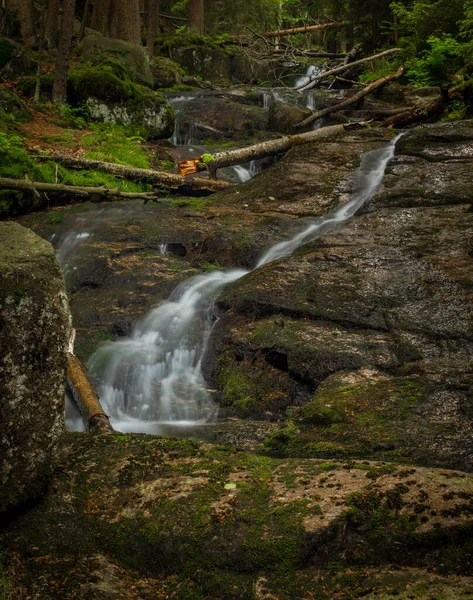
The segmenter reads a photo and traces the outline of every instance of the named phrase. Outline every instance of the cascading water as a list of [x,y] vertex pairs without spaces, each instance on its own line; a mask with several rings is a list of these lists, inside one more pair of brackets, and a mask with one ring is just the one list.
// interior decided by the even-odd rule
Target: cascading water
[[239,178],[240,182],[244,182],[250,179],[260,172],[260,162],[255,160],[248,163],[242,165],[234,166],[233,168]]
[[307,69],[305,74],[297,77],[294,83],[295,88],[302,86],[306,86],[310,82],[311,78],[323,72],[324,68],[319,65],[310,65]]
[[168,101],[175,110],[175,128],[172,136],[169,141],[175,146],[182,145],[188,145],[192,143],[192,131],[186,128],[185,129],[180,125],[179,116],[180,114],[188,103],[197,97],[194,95],[183,95],[173,98],[168,98]]
[[[201,364],[214,320],[212,304],[224,286],[246,275],[251,271],[231,270],[226,272],[216,271],[195,277],[178,286],[168,301],[155,309],[137,325],[131,337],[127,340],[106,343],[97,350],[90,362],[90,371],[105,410],[110,416],[113,425],[119,430],[139,432],[144,431],[157,433],[162,422],[184,421],[193,423],[209,419],[215,415],[215,408],[202,375]],[[315,239],[351,217],[376,191],[382,181],[387,165],[394,153],[396,138],[388,146],[365,155],[356,177],[355,191],[347,203],[323,216],[310,221],[302,231],[286,241],[278,243],[267,251],[258,262],[255,268],[289,255],[299,246]]]

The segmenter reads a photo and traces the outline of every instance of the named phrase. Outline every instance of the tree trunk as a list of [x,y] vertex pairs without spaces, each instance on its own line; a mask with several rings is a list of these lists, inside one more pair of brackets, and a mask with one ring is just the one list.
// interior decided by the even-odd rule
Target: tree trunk
[[154,55],[154,47],[155,39],[159,31],[159,12],[160,4],[159,0],[148,0],[148,14],[147,37],[147,51],[151,59]]
[[303,33],[308,33],[332,27],[340,27],[351,23],[348,21],[343,21],[341,22],[333,22],[322,24],[315,25],[311,26],[300,27],[283,30],[271,31],[261,34],[265,37],[279,37],[296,34]]
[[61,28],[55,72],[52,94],[53,103],[58,104],[63,104],[66,102],[67,82],[67,78],[72,41],[75,9],[75,0],[64,0]]
[[67,382],[73,394],[76,403],[81,413],[84,424],[88,431],[98,431],[102,433],[111,433],[114,431],[108,417],[104,412],[99,400],[98,396],[87,375],[86,368],[81,362],[73,353],[69,352],[68,357]]
[[441,112],[448,103],[449,99],[448,91],[442,88],[439,97],[427,103],[423,103],[416,106],[407,108],[403,111],[400,112],[385,119],[382,124],[383,127],[402,127],[409,124],[427,119]]
[[81,23],[81,25],[78,37],[78,42],[80,43],[83,39],[89,18],[89,16],[91,0],[86,0],[83,12]]
[[24,41],[28,43],[34,43],[35,39],[36,39],[34,23],[34,15],[33,0],[11,0],[10,4],[18,16],[20,22],[21,32],[21,36]]
[[111,0],[95,0],[94,3],[92,15],[91,28],[100,32],[104,34],[104,35],[108,35],[109,31],[110,20],[111,4]]
[[215,178],[217,169],[247,162],[253,160],[284,153],[295,146],[314,141],[323,140],[331,138],[341,134],[350,129],[362,128],[364,124],[358,123],[356,124],[335,125],[313,131],[280,138],[264,142],[247,147],[235,150],[217,153],[213,155],[211,160],[199,165],[200,170],[207,168],[211,177]]
[[188,29],[202,35],[204,34],[204,0],[189,0],[188,9]]
[[188,194],[198,193],[207,192],[212,193],[226,189],[232,185],[225,181],[211,181],[207,179],[199,178],[187,179],[181,175],[132,167],[111,163],[67,156],[56,154],[50,155],[48,154],[40,155],[41,158],[54,161],[64,165],[68,168],[93,170],[105,172],[120,177],[132,180],[138,180],[142,182],[154,183],[166,186],[173,190],[179,190],[184,187]]
[[49,0],[48,4],[46,20],[45,31],[45,41],[48,48],[54,47],[57,45],[58,31],[58,18],[60,10],[60,0]]
[[316,120],[343,109],[358,102],[372,91],[402,76],[404,72],[404,67],[400,67],[396,73],[386,76],[375,81],[365,87],[350,98],[338,104],[314,113],[298,124],[298,128],[303,128],[310,124]]
[[[348,65],[344,64],[332,69],[324,72],[312,78],[310,82],[292,89],[296,90],[304,88],[306,90],[312,89],[314,87],[324,79],[328,77],[336,75],[343,72],[347,70],[347,66]],[[350,68],[388,55],[392,53],[399,52],[403,50],[399,48],[393,48],[372,56],[361,59],[354,62],[350,63]]]
[[140,0],[115,0],[112,7],[111,22],[111,36],[136,45],[141,46],[140,13]]

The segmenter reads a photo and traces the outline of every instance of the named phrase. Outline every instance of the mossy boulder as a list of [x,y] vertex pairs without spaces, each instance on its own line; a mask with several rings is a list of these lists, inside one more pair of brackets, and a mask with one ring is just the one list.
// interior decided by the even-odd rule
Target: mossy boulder
[[154,80],[148,56],[144,47],[137,46],[118,39],[111,38],[98,34],[93,34],[85,37],[77,50],[83,61],[89,63],[94,66],[98,66],[104,64],[116,63],[120,65],[125,69],[129,79],[135,82],[149,87],[153,86]]
[[29,114],[27,110],[23,105],[19,97],[13,92],[7,88],[0,85],[0,122],[23,122],[29,118]]
[[[312,114],[312,111],[305,107],[278,101],[274,101],[269,108],[269,119],[268,126],[271,131],[282,133],[294,133],[296,130],[299,123]],[[311,128],[312,124],[308,126]]]
[[473,484],[471,475],[463,472],[407,467],[365,461],[283,460],[225,447],[153,436],[68,434],[64,439],[60,468],[43,501],[2,530],[13,595],[18,588],[35,598],[118,598],[123,600],[161,598],[187,599],[210,598],[253,600],[264,598],[299,600],[306,598],[353,600],[390,586],[400,594],[428,579],[428,571],[436,569],[436,586],[453,585],[467,596],[472,589],[472,564]]
[[144,128],[149,139],[169,138],[174,130],[174,111],[161,94],[150,90],[127,79],[122,67],[118,65],[103,65],[96,67],[80,66],[70,69],[68,80],[68,97],[70,102],[76,105],[81,104],[87,104],[90,115],[93,119],[107,123],[115,123],[123,125],[136,125]]
[[15,222],[0,223],[0,236],[2,243],[0,250],[0,431],[0,512],[36,497],[51,474],[59,439],[64,431],[64,401],[66,374],[66,354],[70,328],[70,317],[64,281],[51,245]]
[[175,62],[165,57],[155,57],[151,63],[151,67],[154,80],[154,89],[170,88],[175,85],[181,85],[183,77],[185,73],[183,69]]
[[7,38],[0,37],[0,81],[9,81],[17,78],[17,77],[33,73],[36,66],[35,61],[32,60],[23,47],[19,43]]

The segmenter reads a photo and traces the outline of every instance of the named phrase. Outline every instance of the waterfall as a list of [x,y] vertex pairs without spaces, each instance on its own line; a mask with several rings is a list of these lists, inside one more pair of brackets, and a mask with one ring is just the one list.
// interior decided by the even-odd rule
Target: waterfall
[[311,78],[322,73],[326,69],[319,65],[310,65],[307,69],[305,74],[297,76],[293,87],[297,88],[297,87],[301,86],[306,85],[310,82]]
[[[167,301],[156,308],[137,324],[130,338],[101,345],[91,358],[89,368],[105,411],[110,415],[113,426],[122,431],[156,431],[160,423],[177,421],[193,423],[210,419],[215,416],[215,408],[201,372],[201,363],[215,319],[213,305],[220,291],[229,283],[237,280],[250,272],[244,270],[213,271],[194,277],[178,286]],[[347,203],[316,219],[311,219],[301,231],[288,240],[276,244],[261,257],[255,268],[289,255],[302,244],[312,241],[351,217],[376,192],[382,181],[387,166],[394,153],[396,138],[387,147],[365,154],[356,175],[355,190]]]
[[260,162],[255,160],[250,162],[242,165],[234,166],[233,168],[239,178],[240,182],[244,182],[250,179],[260,172]]
[[168,101],[175,110],[175,128],[173,134],[169,140],[174,145],[190,145],[192,141],[192,127],[188,131],[180,125],[179,116],[187,103],[195,99],[196,95],[182,95],[172,98],[168,98]]

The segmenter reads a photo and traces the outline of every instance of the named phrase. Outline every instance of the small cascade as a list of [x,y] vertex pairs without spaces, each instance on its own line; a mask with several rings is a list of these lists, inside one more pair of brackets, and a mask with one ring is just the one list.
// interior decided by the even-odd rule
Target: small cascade
[[111,417],[114,427],[127,431],[143,431],[143,421],[148,423],[144,426],[147,431],[151,423],[180,422],[194,422],[211,419],[215,409],[201,372],[201,363],[214,320],[213,301],[223,287],[245,275],[246,271],[232,270],[227,272],[214,271],[205,275],[199,275],[178,286],[168,301],[154,309],[142,322],[138,323],[129,339],[108,343],[100,347],[91,359],[89,367],[91,376],[95,383],[104,409]]
[[[164,422],[193,424],[215,418],[216,411],[202,374],[201,364],[215,319],[213,307],[215,299],[225,286],[251,272],[243,270],[231,270],[226,272],[216,271],[194,277],[177,287],[168,301],[157,307],[136,326],[130,338],[102,345],[91,358],[89,368],[105,410],[111,417],[112,423],[117,430],[140,432],[158,432]],[[376,191],[381,183],[387,166],[394,153],[396,138],[387,147],[365,154],[357,174],[355,190],[348,202],[322,217],[310,220],[301,232],[269,249],[258,262],[255,269],[288,255],[301,245],[312,241],[351,217]]]
[[183,95],[167,99],[168,101],[174,109],[175,113],[175,128],[173,134],[169,140],[174,146],[183,145],[191,145],[193,137],[192,133],[192,128],[184,127],[180,124],[179,119],[180,114],[188,103],[196,99],[197,96],[193,95]]
[[168,245],[163,243],[161,244],[159,244],[159,249],[161,254],[164,255],[168,254]]
[[239,178],[240,182],[244,182],[249,180],[261,171],[260,165],[260,161],[254,160],[246,164],[235,166],[233,168]]
[[306,86],[310,82],[311,78],[322,73],[326,69],[319,65],[310,65],[307,69],[305,74],[297,76],[294,83],[295,88],[302,86]]
[[70,259],[77,247],[85,240],[91,236],[91,233],[87,232],[69,232],[58,242],[56,250],[56,257],[64,272],[68,271],[70,268]]

